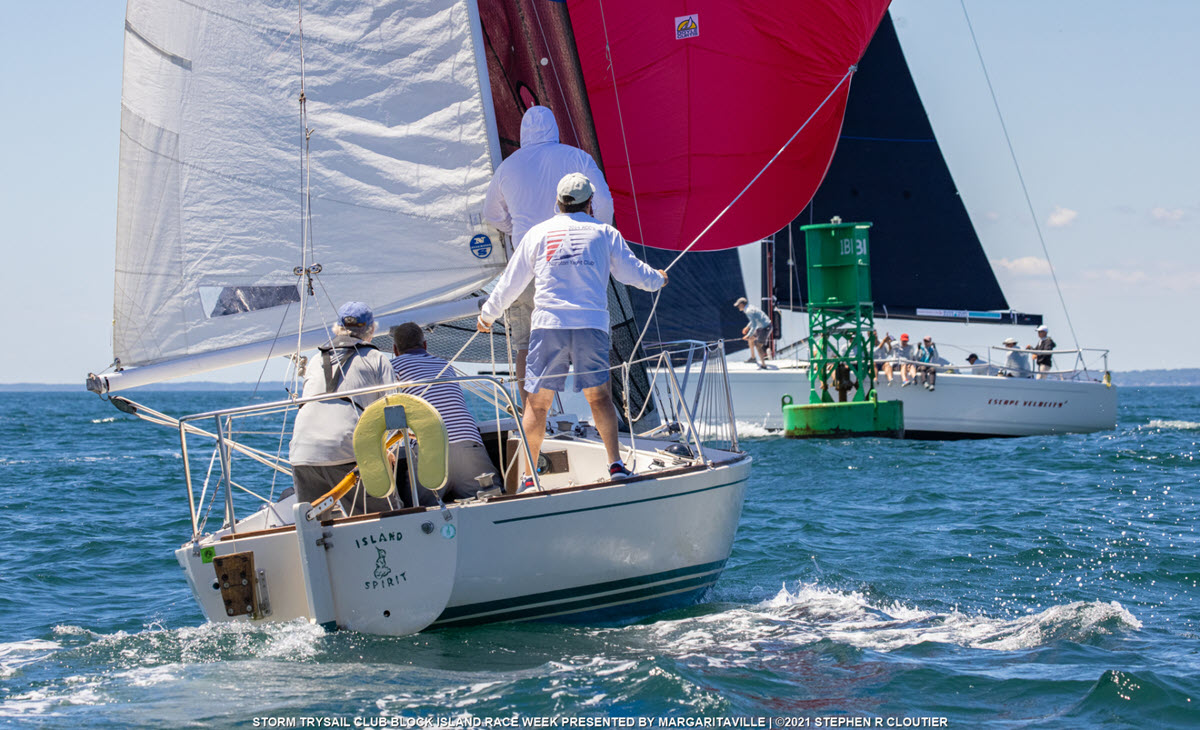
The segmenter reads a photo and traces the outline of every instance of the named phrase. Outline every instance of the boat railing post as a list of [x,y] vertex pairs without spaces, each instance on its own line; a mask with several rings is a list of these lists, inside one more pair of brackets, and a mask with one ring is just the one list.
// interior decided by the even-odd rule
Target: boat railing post
[[181,446],[181,454],[189,505],[189,510],[192,529],[192,542],[195,549],[199,550],[199,536],[198,518],[190,470],[190,465],[186,437],[185,423],[181,421],[178,424]]
[[410,496],[410,505],[414,507],[419,506],[418,487],[414,466],[407,422],[407,414],[403,405],[389,405],[384,408],[385,425],[388,431],[399,431],[403,432],[400,437],[404,451],[407,468]]
[[229,449],[225,436],[225,428],[219,415],[215,417],[217,443],[222,467],[222,471],[225,493],[225,526],[229,527],[232,533],[236,533],[233,500],[231,465]]
[[[699,370],[696,381],[695,396],[693,400],[692,409],[693,413],[697,412],[699,406],[699,402],[704,386],[707,369],[708,359],[708,349],[704,348]],[[686,392],[688,371],[685,371],[684,382],[681,386],[682,390],[681,397],[686,398]]]
[[[684,368],[684,372],[683,381],[681,386],[685,392],[686,392],[692,364],[694,359],[695,351],[695,344],[689,344],[686,362]],[[699,385],[696,391],[699,392]],[[670,360],[668,358],[668,364],[670,364]]]
[[686,418],[688,428],[691,434],[692,440],[696,448],[696,454],[698,458],[703,458],[703,452],[698,430],[694,421],[692,413],[689,409],[682,393],[680,392],[678,380],[675,376],[673,368],[667,368],[670,386],[674,394],[673,398],[677,399],[680,405],[680,409]]
[[723,385],[726,398],[727,410],[727,414],[731,436],[731,441],[732,451],[736,452],[740,451],[738,443],[736,421],[732,397],[727,368],[727,363],[724,353],[723,340],[719,340],[714,344],[718,351],[719,357],[716,358],[720,364]]

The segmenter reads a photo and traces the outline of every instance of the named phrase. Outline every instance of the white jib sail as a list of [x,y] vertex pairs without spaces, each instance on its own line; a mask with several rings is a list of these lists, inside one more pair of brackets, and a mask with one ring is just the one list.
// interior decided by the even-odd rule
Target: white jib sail
[[[247,350],[246,344],[275,342],[275,354],[295,349],[300,301],[308,287],[293,270],[303,263],[320,265],[304,329],[318,329],[344,300],[364,300],[380,315],[454,300],[480,287],[504,267],[503,251],[480,221],[482,202],[498,153],[474,0],[304,1],[302,17],[295,0],[130,0],[127,11],[122,106],[113,354],[125,368]],[[300,116],[302,50],[311,148],[311,253],[302,256],[303,129]]]

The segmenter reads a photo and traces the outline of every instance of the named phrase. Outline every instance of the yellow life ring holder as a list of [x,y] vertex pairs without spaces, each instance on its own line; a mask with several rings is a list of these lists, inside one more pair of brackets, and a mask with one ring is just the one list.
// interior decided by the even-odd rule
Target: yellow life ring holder
[[428,401],[413,395],[399,393],[387,396],[376,401],[365,409],[354,431],[353,446],[360,478],[368,495],[381,498],[390,495],[395,490],[394,473],[387,459],[385,408],[389,406],[404,406],[408,431],[416,438],[419,448],[417,475],[419,483],[426,488],[437,491],[446,485],[448,473],[448,435],[442,417]]

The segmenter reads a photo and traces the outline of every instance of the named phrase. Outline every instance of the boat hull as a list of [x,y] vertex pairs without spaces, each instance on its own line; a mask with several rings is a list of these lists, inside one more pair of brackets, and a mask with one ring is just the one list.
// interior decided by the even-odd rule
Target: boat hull
[[[899,379],[889,385],[885,380],[877,386],[879,400],[903,401],[905,438],[974,438],[1096,432],[1115,428],[1117,396],[1115,387],[1091,381],[1014,378],[947,373],[938,375],[934,392],[915,384],[902,388]],[[807,370],[801,368],[751,369],[730,364],[729,376],[737,421],[761,426],[771,430],[784,428],[781,399],[786,393],[802,403],[807,398],[809,387]]]
[[[739,456],[715,465],[675,468],[621,482],[457,504],[445,510],[409,511],[322,523],[329,574],[336,579],[332,622],[339,627],[375,633],[407,634],[415,630],[391,618],[404,612],[405,594],[420,590],[418,582],[395,582],[398,577],[428,568],[429,558],[453,572],[453,584],[433,627],[538,619],[562,621],[618,620],[695,602],[716,582],[730,554],[749,474],[750,457]],[[213,547],[217,556],[252,551],[255,566],[264,571],[271,614],[255,620],[283,621],[304,617],[328,624],[324,617],[312,615],[295,527],[283,527],[235,537],[206,537],[200,547]],[[247,616],[229,617],[211,566],[190,543],[176,552],[206,617],[211,621],[248,620]],[[375,577],[384,568],[392,582]],[[435,552],[419,549],[425,539]],[[339,587],[337,577],[354,574]]]

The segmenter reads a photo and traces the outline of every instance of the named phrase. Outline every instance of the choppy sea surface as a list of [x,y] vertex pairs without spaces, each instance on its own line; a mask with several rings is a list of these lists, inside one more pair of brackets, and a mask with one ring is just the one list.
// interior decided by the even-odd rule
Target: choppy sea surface
[[[957,442],[871,440],[793,441],[742,434],[755,463],[734,551],[720,581],[704,603],[620,627],[522,623],[438,631],[400,639],[321,631],[300,622],[259,628],[205,624],[171,552],[189,537],[178,437],[173,430],[143,423],[87,393],[0,393],[0,725],[18,727],[255,727],[286,717],[369,725],[390,717],[460,719],[529,717],[788,718],[798,727],[833,717],[887,719],[890,726],[943,718],[946,728],[1200,727],[1200,571],[1197,494],[1200,489],[1200,388],[1121,389],[1118,429],[1100,434]],[[139,393],[138,399],[174,416],[239,404],[246,393]]]

